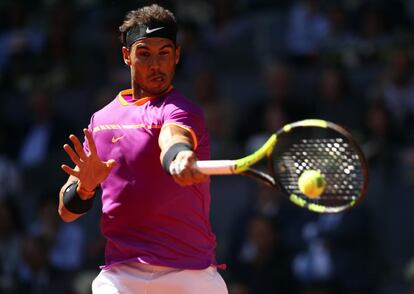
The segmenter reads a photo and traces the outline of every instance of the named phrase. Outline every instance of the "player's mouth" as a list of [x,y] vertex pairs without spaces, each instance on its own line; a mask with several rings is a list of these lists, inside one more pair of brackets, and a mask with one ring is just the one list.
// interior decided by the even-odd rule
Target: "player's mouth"
[[161,75],[157,75],[151,76],[149,77],[149,81],[159,83],[163,83],[165,80],[165,76],[160,74]]

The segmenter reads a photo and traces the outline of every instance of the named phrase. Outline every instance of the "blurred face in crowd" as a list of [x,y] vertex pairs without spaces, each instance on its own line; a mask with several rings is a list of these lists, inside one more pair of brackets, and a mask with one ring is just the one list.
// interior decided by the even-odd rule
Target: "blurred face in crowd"
[[344,88],[343,84],[342,79],[338,71],[330,69],[326,69],[322,75],[321,80],[321,90],[322,98],[326,101],[335,101],[340,100],[343,94],[343,88]]
[[138,41],[133,44],[130,49],[123,47],[122,51],[125,63],[130,66],[132,83],[133,89],[141,89],[141,96],[150,96],[159,95],[168,89],[173,79],[175,73],[175,69],[180,57],[180,48],[175,46],[175,44],[170,40],[166,38],[160,38],[146,38]]
[[372,105],[368,111],[366,119],[367,119],[367,125],[372,134],[376,136],[376,137],[383,138],[387,136],[389,129],[389,116],[388,116],[386,111],[385,106],[377,105]]
[[267,255],[271,253],[277,246],[278,239],[278,235],[269,220],[261,217],[255,217],[250,221],[248,229],[248,234],[249,238],[256,248],[258,254],[258,258],[263,255]]
[[12,222],[13,220],[10,209],[8,208],[6,204],[0,202],[0,241],[7,238],[12,230],[13,226]]
[[281,65],[273,65],[268,68],[265,73],[265,77],[267,89],[268,89],[268,93],[272,99],[276,102],[285,102],[289,98],[290,92],[290,78],[289,73],[287,68]]
[[391,55],[390,62],[389,67],[390,65],[391,76],[393,80],[396,84],[404,85],[405,83],[410,81],[410,68],[411,68],[409,55],[408,55],[406,51],[396,49]]

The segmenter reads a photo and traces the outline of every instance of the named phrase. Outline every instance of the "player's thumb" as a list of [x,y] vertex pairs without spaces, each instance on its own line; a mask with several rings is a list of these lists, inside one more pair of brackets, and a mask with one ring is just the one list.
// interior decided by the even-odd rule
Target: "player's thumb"
[[112,159],[107,161],[106,162],[106,166],[111,169],[116,165],[116,161]]

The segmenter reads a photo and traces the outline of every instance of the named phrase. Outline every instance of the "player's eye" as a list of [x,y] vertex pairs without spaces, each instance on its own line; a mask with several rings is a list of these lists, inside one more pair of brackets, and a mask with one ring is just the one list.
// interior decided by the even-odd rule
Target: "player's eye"
[[148,58],[150,55],[151,54],[147,51],[142,50],[138,52],[138,56],[144,58]]
[[172,52],[169,50],[163,50],[162,52],[161,50],[159,54],[163,56],[168,55]]

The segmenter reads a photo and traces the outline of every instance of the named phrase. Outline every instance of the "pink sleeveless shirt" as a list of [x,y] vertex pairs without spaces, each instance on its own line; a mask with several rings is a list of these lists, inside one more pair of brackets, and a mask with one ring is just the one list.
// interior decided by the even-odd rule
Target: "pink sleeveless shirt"
[[215,252],[216,240],[211,228],[209,217],[210,199],[209,182],[183,187],[179,186],[163,169],[160,162],[160,151],[158,139],[161,128],[167,124],[173,123],[187,129],[191,132],[196,143],[195,151],[199,160],[209,159],[209,139],[204,122],[203,114],[201,110],[177,91],[171,88],[169,92],[158,97],[143,98],[137,101],[131,101],[132,90],[122,90],[115,99],[92,116],[89,129],[93,134],[99,156],[103,160],[114,159],[117,163],[106,180],[102,184],[102,203],[101,230],[106,239],[105,260],[104,268],[120,263],[133,261],[176,268],[193,269],[205,268],[215,263]]

